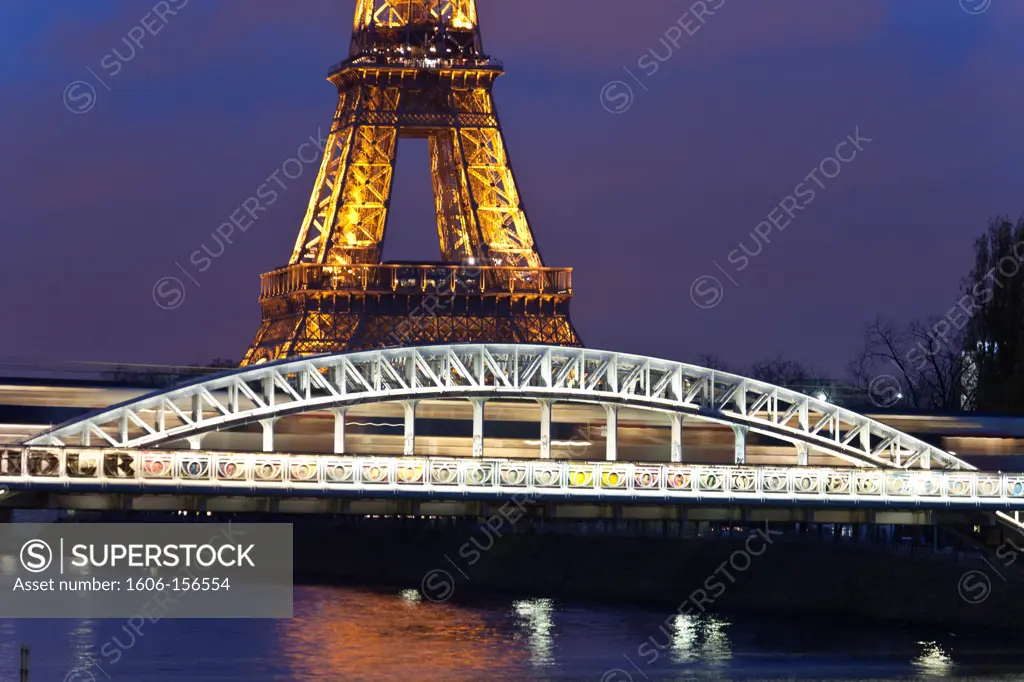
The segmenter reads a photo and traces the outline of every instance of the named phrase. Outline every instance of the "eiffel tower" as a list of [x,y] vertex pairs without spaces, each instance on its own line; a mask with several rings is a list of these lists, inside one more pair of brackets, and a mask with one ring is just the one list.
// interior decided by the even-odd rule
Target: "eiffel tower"
[[[331,70],[328,78],[339,90],[339,103],[318,176],[288,266],[262,275],[260,302],[264,319],[241,365],[249,365],[288,357],[399,346],[464,342],[501,342],[581,346],[568,314],[572,295],[571,269],[546,268],[536,245],[516,185],[492,95],[493,82],[504,73],[502,64],[484,54],[475,0],[358,0],[349,57]],[[423,263],[382,262],[382,251],[389,212],[399,139],[424,138],[428,141],[442,262]]]

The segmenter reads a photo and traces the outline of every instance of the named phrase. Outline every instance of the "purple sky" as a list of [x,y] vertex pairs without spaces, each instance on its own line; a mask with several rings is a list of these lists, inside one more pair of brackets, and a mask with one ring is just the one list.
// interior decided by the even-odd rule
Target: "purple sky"
[[[495,92],[521,191],[547,265],[575,267],[574,322],[588,346],[687,360],[712,351],[739,365],[782,352],[838,375],[859,347],[862,325],[877,314],[903,318],[944,312],[956,302],[958,280],[970,269],[972,243],[991,215],[1024,212],[1024,88],[1024,4],[1018,0],[836,0],[728,0],[702,24],[685,14],[692,3],[647,0],[479,0],[486,50],[506,63]],[[124,41],[156,2],[53,0],[0,7],[0,76],[3,80],[0,245],[0,318],[6,325],[0,357],[183,364],[242,355],[258,326],[258,275],[287,262],[316,170],[309,164],[262,217],[202,273],[188,259],[231,214],[319,128],[328,127],[336,99],[325,70],[347,54],[354,0],[167,0],[181,11],[155,23],[133,55]],[[426,142],[407,139],[401,149],[385,258],[438,259]],[[842,140],[857,130],[872,141],[808,202],[783,231],[775,229],[742,272],[728,255],[742,245],[758,251],[751,233]],[[173,311],[154,304],[153,287],[164,276],[185,281],[185,300]],[[666,58],[666,31],[680,44],[650,77],[651,49]],[[690,299],[695,279],[716,276],[724,289],[695,288],[704,310]],[[635,94],[625,113],[606,112],[625,103],[622,80]]]

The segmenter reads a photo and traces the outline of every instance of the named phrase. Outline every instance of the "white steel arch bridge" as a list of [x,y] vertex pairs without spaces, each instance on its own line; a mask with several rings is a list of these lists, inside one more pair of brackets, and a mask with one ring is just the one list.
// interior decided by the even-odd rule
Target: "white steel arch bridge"
[[[930,444],[850,410],[792,390],[732,374],[678,362],[614,352],[547,346],[480,344],[462,344],[321,355],[237,369],[161,391],[72,420],[26,440],[25,445],[155,448],[186,439],[197,450],[205,434],[253,423],[264,425],[264,452],[273,452],[273,422],[287,415],[329,409],[341,411],[350,406],[376,402],[401,402],[405,406],[406,454],[413,455],[416,401],[434,398],[464,398],[474,402],[474,455],[482,455],[482,420],[477,418],[487,398],[535,399],[540,407],[540,459],[550,458],[550,409],[555,400],[604,404],[609,422],[607,460],[618,459],[614,430],[617,408],[627,406],[667,413],[673,424],[672,461],[681,461],[680,422],[683,415],[731,426],[736,434],[736,464],[745,464],[745,434],[760,433],[794,445],[794,464],[805,463],[809,449],[819,450],[856,466],[899,468],[974,470],[971,465]],[[344,452],[342,431],[339,435],[339,454]]]
[[[522,345],[466,344],[391,349],[300,358],[232,370],[106,408],[42,432],[0,456],[0,484],[19,490],[182,492],[217,495],[374,496],[442,499],[527,494],[539,499],[594,501],[624,500],[864,505],[941,506],[1024,510],[1024,474],[984,474],[948,452],[848,409],[778,386],[698,366],[628,354],[573,348]],[[416,456],[416,403],[436,399],[469,401],[473,406],[472,457]],[[541,435],[535,459],[490,458],[484,451],[484,404],[489,400],[527,400],[537,404]],[[552,461],[552,405],[558,401],[602,405],[607,419],[605,462]],[[404,417],[404,453],[399,458],[353,453],[346,447],[346,409],[370,403],[400,403]],[[619,460],[617,414],[623,408],[658,411],[671,423],[671,455],[668,463],[633,463]],[[334,446],[331,455],[288,454],[275,450],[274,422],[289,415],[325,411],[334,413]],[[682,418],[730,426],[735,436],[735,461],[729,466],[702,466],[684,462]],[[751,432],[792,444],[792,466],[752,467],[746,462],[746,441]],[[204,451],[204,437],[252,424],[262,425],[262,452]],[[809,453],[834,457],[839,466],[827,468],[807,466]]]

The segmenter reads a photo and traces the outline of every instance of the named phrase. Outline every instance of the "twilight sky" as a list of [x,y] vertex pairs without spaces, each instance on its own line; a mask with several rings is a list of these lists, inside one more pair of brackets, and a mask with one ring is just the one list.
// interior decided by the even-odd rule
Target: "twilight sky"
[[[550,265],[575,267],[574,323],[588,346],[690,360],[712,351],[739,365],[782,352],[838,375],[860,345],[862,325],[878,313],[899,318],[945,313],[957,300],[957,283],[970,267],[972,243],[991,215],[1024,213],[1024,3],[1019,0],[706,0],[715,14],[694,19],[691,0],[479,0],[486,50],[504,61],[508,73],[495,88],[515,171],[544,260]],[[210,234],[277,170],[295,177],[298,165],[285,163],[320,129],[327,130],[336,102],[326,69],[347,55],[354,0],[167,0],[165,22],[150,13],[151,0],[0,0],[0,357],[121,362],[197,363],[221,356],[240,358],[259,324],[258,275],[287,262],[319,162],[303,166],[278,201],[201,273],[189,255],[206,246],[221,250]],[[385,258],[423,260],[439,258],[425,140],[403,140]],[[164,277],[177,277],[185,285],[181,305],[169,311],[154,303],[154,286]],[[849,160],[824,162],[849,135],[863,140],[838,152]]]

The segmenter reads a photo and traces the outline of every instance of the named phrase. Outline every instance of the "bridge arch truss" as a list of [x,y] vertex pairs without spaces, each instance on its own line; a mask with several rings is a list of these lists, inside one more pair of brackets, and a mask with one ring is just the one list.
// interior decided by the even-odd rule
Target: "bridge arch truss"
[[[811,449],[862,467],[974,470],[971,465],[926,442],[830,402],[761,381],[684,363],[608,351],[528,345],[460,344],[323,355],[252,366],[201,379],[88,414],[25,440],[25,445],[131,448],[159,448],[182,439],[198,450],[204,434],[255,423],[264,425],[264,451],[273,451],[273,422],[283,416],[331,409],[342,418],[346,407],[377,402],[403,402],[407,408],[406,441],[412,439],[408,416],[419,399],[467,399],[479,407],[488,399],[528,399],[541,404],[541,458],[550,457],[550,405],[558,401],[600,404],[608,411],[610,425],[621,406],[666,412],[673,425],[672,461],[680,461],[679,428],[683,417],[731,426],[736,434],[736,463],[743,465],[746,433],[758,433],[792,444],[799,464],[804,464]],[[482,418],[474,420],[474,454],[482,455]],[[614,440],[611,436],[607,459],[615,459]],[[335,452],[344,453],[343,439]],[[406,454],[413,454],[407,441]]]

